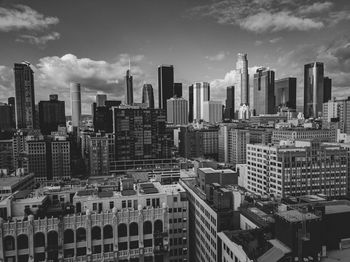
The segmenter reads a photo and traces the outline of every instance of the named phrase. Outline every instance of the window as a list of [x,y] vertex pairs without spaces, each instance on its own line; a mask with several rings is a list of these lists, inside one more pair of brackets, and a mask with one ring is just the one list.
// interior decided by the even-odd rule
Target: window
[[128,208],[131,208],[132,206],[132,200],[128,200]]
[[175,202],[177,202],[177,197],[174,197],[173,200]]
[[169,208],[169,213],[172,213],[172,208]]
[[182,212],[182,208],[178,208],[178,212]]
[[109,205],[110,209],[113,209],[114,207],[114,202],[112,201],[108,203],[110,204]]
[[146,199],[146,206],[150,206],[151,205],[151,201],[148,197],[148,199]]
[[126,208],[126,200],[123,200],[122,203],[122,208]]
[[96,211],[97,209],[97,203],[93,203],[93,211]]

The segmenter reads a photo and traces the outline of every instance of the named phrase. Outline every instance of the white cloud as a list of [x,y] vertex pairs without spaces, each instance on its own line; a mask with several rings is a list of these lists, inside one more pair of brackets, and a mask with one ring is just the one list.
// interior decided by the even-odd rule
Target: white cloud
[[239,26],[243,29],[257,33],[274,32],[285,30],[290,31],[303,31],[319,29],[336,24],[343,20],[350,19],[349,10],[333,10],[337,7],[327,0],[321,2],[313,0],[308,1],[302,0],[287,0],[283,1],[277,0],[220,0],[213,1],[209,4],[195,7],[188,11],[188,16],[191,18],[209,17],[214,19],[218,24],[234,25]]
[[0,31],[6,32],[19,30],[23,29],[30,30],[41,30],[46,29],[51,26],[59,23],[59,19],[56,17],[47,17],[26,5],[17,5],[13,8],[8,8],[0,7]]
[[272,44],[274,44],[281,41],[282,39],[282,37],[279,37],[271,39],[268,41]]
[[218,54],[211,56],[206,56],[205,58],[210,61],[221,61],[225,59],[226,57],[226,53],[223,51],[219,52]]
[[281,12],[275,13],[265,12],[266,11],[249,16],[239,23],[241,27],[247,30],[261,33],[269,31],[275,32],[285,30],[293,31],[292,30],[306,31],[312,29],[320,29],[324,27],[323,22],[318,21],[308,18],[303,18],[297,17],[288,12],[283,11]]
[[23,34],[25,35],[20,35],[16,40],[16,41],[21,42],[28,42],[31,44],[42,46],[43,46],[49,41],[51,41],[56,40],[60,38],[60,34],[57,32],[53,32],[46,35],[38,36],[33,35],[29,35]]

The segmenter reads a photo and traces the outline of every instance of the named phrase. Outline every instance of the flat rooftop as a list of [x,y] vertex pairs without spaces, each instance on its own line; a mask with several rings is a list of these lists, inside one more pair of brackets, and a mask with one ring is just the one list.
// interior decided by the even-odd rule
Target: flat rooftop
[[230,169],[221,169],[205,168],[199,168],[199,170],[206,174],[215,173],[236,173],[236,172]]
[[304,220],[309,220],[318,219],[319,217],[314,214],[310,213],[306,213],[304,214],[297,210],[290,210],[286,211],[277,213],[277,215],[286,220],[290,222],[300,222]]
[[342,204],[338,205],[326,205],[325,208],[325,212],[326,214],[330,214],[345,213],[350,212],[350,206],[345,204]]
[[2,177],[0,178],[1,182],[0,184],[0,188],[7,189],[9,189],[17,184],[21,181],[28,178],[29,175],[25,175],[27,176],[20,176],[22,177],[16,176],[12,176]]

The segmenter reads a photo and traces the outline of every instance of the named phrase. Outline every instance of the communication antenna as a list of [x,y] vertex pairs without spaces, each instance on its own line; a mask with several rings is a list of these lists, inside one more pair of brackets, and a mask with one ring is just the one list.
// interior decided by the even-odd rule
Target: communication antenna
[[130,56],[129,59],[129,72],[131,69],[131,65]]

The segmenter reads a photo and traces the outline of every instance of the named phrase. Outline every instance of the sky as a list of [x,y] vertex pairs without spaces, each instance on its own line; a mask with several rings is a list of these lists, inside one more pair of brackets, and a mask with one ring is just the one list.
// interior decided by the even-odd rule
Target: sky
[[303,64],[317,61],[325,63],[325,74],[333,79],[333,96],[340,97],[350,96],[350,2],[346,0],[157,0],[130,0],[126,1],[104,0],[62,0],[58,1],[48,0],[0,0],[0,102],[6,102],[7,98],[14,95],[13,63],[29,60],[35,75],[35,101],[48,100],[49,94],[58,94],[60,99],[66,101],[66,114],[70,115],[69,82],[80,82],[83,87],[82,91],[83,113],[90,113],[91,104],[98,92],[106,93],[109,99],[124,99],[125,75],[131,59],[131,71],[134,77],[134,102],[141,102],[141,90],[144,83],[152,84],[157,105],[158,97],[157,66],[163,64],[173,64],[175,72],[175,81],[183,83],[185,99],[189,84],[200,81],[210,82],[212,99],[225,102],[226,86],[232,85],[237,53],[247,53],[251,78],[256,68],[261,66],[268,67],[275,71],[277,79],[290,76],[298,79],[297,95],[299,108],[302,104],[303,86]]

